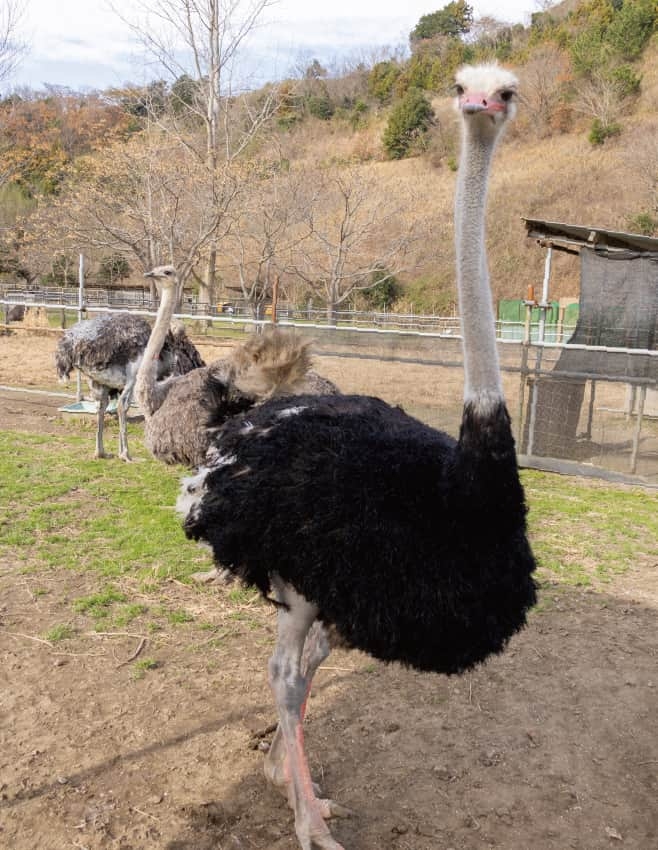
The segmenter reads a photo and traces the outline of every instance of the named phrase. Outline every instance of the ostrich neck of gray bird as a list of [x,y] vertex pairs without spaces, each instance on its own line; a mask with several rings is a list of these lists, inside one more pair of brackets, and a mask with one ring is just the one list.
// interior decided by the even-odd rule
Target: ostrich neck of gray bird
[[484,412],[503,399],[503,393],[496,342],[494,314],[485,249],[485,220],[487,185],[493,153],[501,129],[487,116],[478,114],[465,114],[461,113],[463,155],[459,167],[455,205],[455,230],[459,303],[462,326],[464,358],[464,401],[473,404]]

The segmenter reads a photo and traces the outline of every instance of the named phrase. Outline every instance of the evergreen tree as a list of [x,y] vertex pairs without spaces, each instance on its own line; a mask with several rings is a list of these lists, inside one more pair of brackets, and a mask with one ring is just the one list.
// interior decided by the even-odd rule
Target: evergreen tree
[[454,0],[440,10],[422,16],[410,36],[411,44],[438,36],[458,37],[469,32],[473,22],[473,8],[464,0]]
[[434,115],[431,105],[421,89],[411,88],[392,110],[382,138],[385,149],[391,159],[401,159],[408,155],[413,147],[424,137],[433,121]]

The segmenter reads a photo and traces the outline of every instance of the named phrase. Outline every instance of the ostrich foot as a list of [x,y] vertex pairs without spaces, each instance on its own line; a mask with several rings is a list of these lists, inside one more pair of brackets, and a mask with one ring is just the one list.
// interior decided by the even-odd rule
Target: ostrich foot
[[[264,772],[267,780],[287,799],[290,806],[294,810],[294,795],[288,762],[282,735],[278,726],[275,736],[265,758],[264,765]],[[325,820],[332,818],[348,818],[353,816],[354,812],[350,809],[329,798],[323,798],[320,786],[312,781],[313,800],[321,816]]]
[[302,850],[312,850],[317,847],[321,850],[344,850],[343,846],[334,839],[320,812],[305,806],[302,811],[296,814],[295,823],[295,831]]
[[194,573],[191,577],[195,582],[203,584],[208,584],[216,580],[219,583],[227,585],[232,583],[235,579],[234,575],[228,569],[216,567],[209,571],[203,571]]
[[114,457],[114,455],[110,453],[103,451],[96,451],[94,454],[94,459],[110,459]]
[[192,580],[200,584],[207,584],[211,583],[218,578],[218,572],[217,568],[214,568],[209,571],[204,571],[196,572],[190,576]]

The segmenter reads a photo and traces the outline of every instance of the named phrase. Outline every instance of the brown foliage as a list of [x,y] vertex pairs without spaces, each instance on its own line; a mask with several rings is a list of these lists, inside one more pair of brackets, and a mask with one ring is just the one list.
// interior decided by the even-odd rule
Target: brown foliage
[[76,157],[105,146],[118,136],[126,133],[129,121],[128,116],[117,106],[108,105],[100,96],[89,96],[53,93],[29,99],[14,97],[0,103],[0,172],[9,180],[17,182],[29,189],[40,188],[48,193],[56,190],[62,179],[66,168]]

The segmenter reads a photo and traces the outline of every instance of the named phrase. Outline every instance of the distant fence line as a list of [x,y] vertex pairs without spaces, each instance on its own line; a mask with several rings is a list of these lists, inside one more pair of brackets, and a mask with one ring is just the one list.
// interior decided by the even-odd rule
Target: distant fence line
[[[599,475],[606,478],[658,487],[658,350],[568,343],[572,330],[563,325],[559,334],[548,333],[526,312],[526,321],[497,321],[500,358],[510,410],[514,415],[520,461],[527,466],[574,474]],[[363,385],[358,391],[368,393],[370,388],[366,363],[387,362],[404,367],[418,365],[437,368],[439,385],[455,370],[463,368],[460,326],[458,317],[413,317],[387,313],[338,313],[336,326],[327,324],[325,311],[284,309],[277,314],[280,328],[311,336],[316,355],[363,360]],[[272,324],[272,316],[259,319],[238,313],[207,312],[205,305],[185,303],[179,319],[208,322],[212,326],[233,326],[248,330]],[[10,306],[19,303],[61,312],[64,325],[66,313],[80,314],[77,293],[70,289],[65,300],[57,300],[63,290],[31,292],[31,300],[19,301],[17,291],[0,292],[0,304]],[[153,317],[157,306],[144,297],[136,304],[99,305],[87,290],[84,307],[91,313],[109,313],[128,308],[136,314]],[[460,403],[459,392],[439,403],[440,423],[451,432],[458,430]],[[414,318],[415,325],[404,325],[402,321]]]
[[[398,313],[387,311],[366,311],[345,310],[334,313],[336,327],[359,329],[369,331],[401,332],[460,337],[461,331],[459,317],[428,314]],[[5,322],[8,308],[16,305],[62,311],[62,328],[66,325],[65,313],[80,313],[79,291],[71,288],[37,288],[23,289],[0,287],[0,304],[4,305]],[[180,312],[175,314],[177,318],[231,324],[264,325],[274,321],[270,310],[265,309],[260,317],[255,317],[252,308],[246,303],[238,301],[216,305],[200,304],[195,298],[185,298]],[[116,290],[84,289],[83,312],[112,312],[120,309],[151,317],[156,315],[157,305],[146,291]],[[527,329],[524,321],[503,318],[505,314],[509,315],[509,305],[517,302],[500,302],[508,307],[496,321],[497,335],[500,341],[511,342],[522,341],[528,328],[529,340],[537,341],[540,334],[541,320],[535,312]],[[283,324],[287,322],[309,327],[330,327],[325,310],[309,307],[297,307],[283,302],[277,310],[277,322]],[[561,325],[559,335],[550,324],[545,335],[546,342],[567,338],[573,330],[574,324]]]

